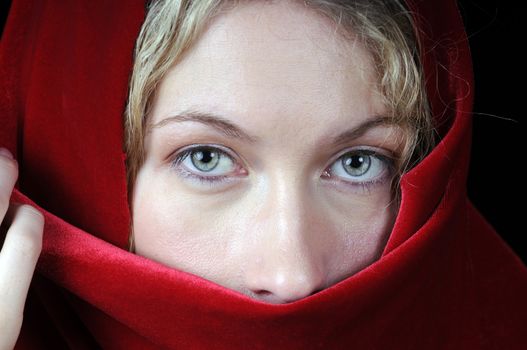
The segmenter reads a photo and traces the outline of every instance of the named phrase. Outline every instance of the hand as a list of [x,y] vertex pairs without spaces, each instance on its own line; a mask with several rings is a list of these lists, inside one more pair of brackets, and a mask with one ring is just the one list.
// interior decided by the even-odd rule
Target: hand
[[[42,241],[44,222],[44,216],[35,208],[29,205],[21,204],[10,204],[9,200],[18,176],[18,165],[15,160],[11,159],[0,148],[0,222],[3,226],[0,230],[0,280],[0,350],[13,349],[19,336],[22,324],[24,307],[33,273],[42,248]],[[2,239],[7,229],[7,233],[2,247]]]

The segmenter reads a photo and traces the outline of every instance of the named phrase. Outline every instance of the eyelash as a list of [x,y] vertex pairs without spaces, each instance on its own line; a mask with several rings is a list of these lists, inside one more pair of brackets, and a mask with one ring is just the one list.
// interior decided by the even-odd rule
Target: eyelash
[[[327,169],[331,169],[338,161],[351,155],[363,155],[370,156],[381,162],[386,169],[382,173],[378,178],[368,181],[355,181],[341,180],[346,185],[356,189],[362,192],[368,192],[375,186],[383,183],[394,174],[396,158],[384,155],[367,148],[355,149],[344,153],[333,162]],[[195,151],[206,150],[217,152],[220,158],[224,156],[234,160],[228,153],[217,147],[206,145],[197,145],[181,152],[175,155],[169,166],[182,176],[198,182],[205,185],[212,187],[220,183],[225,183],[231,181],[236,181],[230,175],[211,176],[201,176],[180,167],[180,164]],[[330,170],[324,170],[324,174],[332,175]]]

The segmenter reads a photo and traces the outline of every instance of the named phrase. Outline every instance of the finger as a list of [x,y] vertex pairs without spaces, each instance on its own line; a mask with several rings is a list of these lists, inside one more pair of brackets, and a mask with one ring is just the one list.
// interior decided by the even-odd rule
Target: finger
[[6,156],[0,151],[0,222],[2,222],[9,207],[9,201],[15,184],[18,176],[18,165],[15,160],[10,158]]
[[7,314],[4,317],[15,319],[22,316],[26,298],[30,284],[42,247],[42,239],[44,223],[44,217],[37,209],[29,205],[12,205],[9,209],[8,215],[13,217],[11,225],[7,233],[0,255],[0,310]]

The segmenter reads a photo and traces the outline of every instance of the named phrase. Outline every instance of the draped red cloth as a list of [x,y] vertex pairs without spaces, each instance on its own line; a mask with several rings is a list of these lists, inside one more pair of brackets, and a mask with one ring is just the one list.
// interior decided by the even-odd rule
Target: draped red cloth
[[34,204],[45,214],[44,242],[24,313],[24,321],[16,349],[240,349],[527,349],[527,269],[467,198],[466,185],[471,143],[472,106],[474,95],[473,72],[467,38],[455,0],[413,0],[408,5],[412,9],[424,47],[421,52],[432,109],[442,140],[430,154],[401,179],[402,205],[382,257],[358,273],[321,292],[292,303],[279,305],[262,303],[194,275],[180,271],[126,251],[130,217],[127,202],[123,139],[123,114],[135,40],[145,15],[144,1],[13,0],[0,47],[0,145],[9,148],[20,164],[20,177],[10,201]]

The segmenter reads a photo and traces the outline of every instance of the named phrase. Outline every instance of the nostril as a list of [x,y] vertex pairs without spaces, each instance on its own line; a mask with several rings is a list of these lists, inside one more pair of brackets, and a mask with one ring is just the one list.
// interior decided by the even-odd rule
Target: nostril
[[273,304],[282,304],[287,302],[279,298],[273,293],[267,290],[259,290],[257,291],[251,292],[251,297],[258,300]]
[[273,294],[269,291],[265,290],[257,290],[259,291],[255,291],[255,294],[261,297],[266,297],[270,295],[271,294]]
[[[255,291],[252,292],[253,298],[262,300],[268,302],[277,304],[286,303],[292,302],[298,300],[298,298],[294,298],[289,300],[280,298],[276,295],[270,291],[262,289]],[[324,290],[324,288],[320,288],[320,289],[315,290],[311,293],[301,298],[304,298],[313,295]]]

